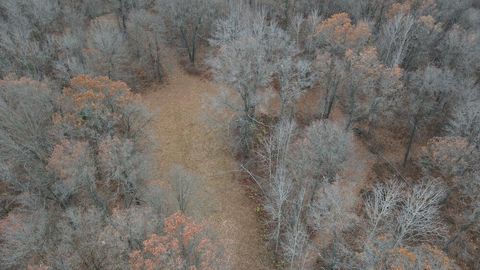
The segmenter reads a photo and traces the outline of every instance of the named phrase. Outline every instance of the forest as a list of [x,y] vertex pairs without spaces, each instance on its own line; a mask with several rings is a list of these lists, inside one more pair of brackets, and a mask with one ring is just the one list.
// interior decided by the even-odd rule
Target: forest
[[77,269],[188,270],[265,270],[269,269],[320,270],[435,270],[480,269],[480,2],[474,0],[0,0],[0,269],[57,270]]

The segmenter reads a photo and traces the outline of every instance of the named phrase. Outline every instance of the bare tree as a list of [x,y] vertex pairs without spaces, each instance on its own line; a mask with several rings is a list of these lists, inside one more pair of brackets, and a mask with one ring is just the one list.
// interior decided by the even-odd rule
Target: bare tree
[[124,60],[126,47],[124,38],[121,32],[115,24],[109,21],[95,20],[91,29],[91,40],[92,56],[88,59],[93,65],[93,67],[99,74],[106,75],[111,78],[116,75],[116,72],[121,64],[122,60]]
[[456,26],[445,34],[446,36],[437,49],[439,57],[443,65],[450,68],[457,73],[458,76],[475,79],[477,84],[479,83],[480,60],[479,56],[480,48],[479,44],[480,40],[478,31],[468,30]]
[[0,227],[2,233],[0,237],[1,241],[0,250],[2,266],[6,269],[12,269],[25,268],[34,255],[42,252],[45,247],[44,236],[47,232],[47,224],[48,226],[47,213],[42,209],[33,213],[23,214],[10,213],[7,217],[1,220]]
[[[348,130],[354,123],[363,121],[368,123],[369,132],[376,123],[383,112],[388,111],[394,95],[404,87],[400,80],[402,74],[402,70],[398,68],[387,68],[381,64],[378,58],[376,49],[372,47],[367,47],[357,53],[350,50],[347,53],[343,61],[330,62],[330,66],[327,74],[334,79],[340,75],[339,82],[334,80],[326,87],[333,87],[333,93],[335,93],[339,83],[339,102],[347,113],[346,130]],[[329,97],[331,101],[334,97]],[[335,74],[336,71],[339,75]]]
[[400,13],[384,25],[380,36],[379,34],[377,43],[380,51],[381,58],[386,65],[390,67],[401,65],[405,57],[415,30],[415,20],[412,15]]
[[265,204],[265,209],[270,216],[274,225],[274,229],[272,233],[271,238],[275,245],[275,252],[278,252],[278,250],[281,238],[281,232],[283,228],[285,221],[284,222],[286,207],[287,209],[287,202],[292,192],[293,188],[293,184],[292,180],[288,175],[285,167],[276,168],[274,177],[269,184],[267,196],[267,200]]
[[305,39],[302,43],[297,40],[297,44],[299,44],[307,53],[311,54],[315,51],[316,43],[316,37],[315,35],[317,26],[321,20],[320,13],[319,15],[318,9],[310,9],[307,17],[305,20]]
[[465,196],[469,199],[470,203],[470,210],[467,216],[467,222],[465,227],[468,229],[470,227],[477,226],[477,230],[480,218],[480,196],[477,191],[480,186],[480,177],[476,174],[471,174],[466,176],[465,180],[462,186],[462,190]]
[[383,184],[377,184],[374,188],[371,195],[367,199],[365,202],[365,211],[369,221],[370,225],[368,238],[371,239],[377,235],[378,231],[382,230],[382,226],[391,226],[395,223],[394,219],[397,214],[404,195],[403,193],[404,185],[401,183],[393,180]]
[[426,124],[435,125],[437,120],[442,128],[449,116],[448,109],[456,102],[454,93],[455,89],[454,81],[456,81],[452,73],[448,70],[443,70],[429,66],[423,71],[421,71],[412,77],[407,85],[407,89],[412,90],[405,95],[404,99],[407,103],[403,110],[407,115],[410,130],[406,146],[403,164],[405,166],[408,160],[410,152],[413,142],[418,130]]
[[13,1],[5,0],[3,6],[7,12],[10,21],[13,22],[23,20],[21,17],[23,17],[29,21],[32,26],[34,31],[38,31],[38,35],[45,37],[47,33],[55,29],[55,21],[59,18],[60,14],[60,6],[58,1],[52,0],[23,0]]
[[289,264],[289,269],[305,269],[307,263],[311,252],[310,234],[308,233],[306,224],[305,223],[305,214],[307,210],[306,203],[306,187],[301,187],[300,189],[290,202],[290,208],[288,212],[286,228],[282,242],[282,247],[283,253]]
[[313,251],[309,250],[312,248],[306,226],[300,222],[296,224],[288,226],[284,234],[284,239],[282,243],[283,255],[288,259],[289,269],[306,269],[309,257]]
[[274,225],[274,230],[271,237],[275,245],[275,252],[278,252],[281,239],[281,234],[285,221],[285,216],[287,209],[287,204],[294,187],[293,179],[287,167],[287,156],[295,129],[296,125],[293,121],[284,119],[278,123],[273,133],[263,141],[263,151],[259,153],[260,161],[264,168],[266,175],[266,179],[260,185],[266,197],[265,209],[270,216]]
[[[398,17],[404,17],[403,22],[408,24],[409,20],[408,17],[413,16],[413,25],[411,30],[408,34],[408,36],[403,36],[407,39],[405,45],[409,45],[403,49],[406,49],[403,60],[399,64],[406,70],[422,69],[432,63],[432,54],[435,50],[434,48],[438,47],[438,41],[444,31],[442,22],[436,20],[435,16],[427,15],[428,13],[422,10],[423,9],[410,11],[400,8],[396,17],[390,19],[391,23]],[[442,55],[434,56],[435,57],[444,57],[442,52]],[[377,41],[381,43],[380,40]]]
[[1,157],[3,161],[29,162],[34,159],[44,161],[48,158],[48,154],[51,143],[48,139],[47,135],[53,111],[53,99],[50,91],[46,85],[38,82],[27,79],[20,81],[0,81],[0,117],[1,121],[0,128],[0,149]]
[[[455,216],[457,226],[457,230],[449,237],[444,246],[447,251],[452,251],[455,245],[464,245],[464,242],[470,233],[477,236],[480,229],[479,225],[480,219],[480,197],[477,191],[480,186],[480,178],[476,172],[472,174],[466,174],[459,180],[460,196],[462,204],[462,210],[459,216]],[[466,260],[475,260],[474,247],[473,248],[465,246],[464,256]],[[472,256],[469,259],[468,256]]]
[[[222,35],[215,39],[214,44],[221,44],[218,55],[208,62],[213,69],[216,80],[224,83],[230,86],[240,96],[242,103],[239,108],[232,107],[238,115],[238,124],[240,136],[239,141],[240,148],[248,152],[252,145],[252,138],[254,129],[257,124],[256,115],[256,108],[258,100],[258,91],[267,86],[270,82],[274,68],[270,61],[272,57],[270,53],[273,40],[277,39],[280,35],[284,36],[282,30],[273,24],[268,24],[264,14],[258,14],[251,18],[247,17],[248,22],[247,26],[237,33],[236,26],[228,26],[234,31],[227,36],[224,35],[225,31],[220,29],[215,33]],[[225,28],[225,23],[218,23],[219,27]],[[228,22],[235,23],[236,19],[228,19]]]
[[305,20],[302,14],[296,14],[293,18],[291,23],[288,25],[288,29],[287,29],[295,44],[299,44],[297,45],[300,46],[302,41],[304,41],[304,38],[301,38],[301,35],[304,30]]
[[32,24],[38,27],[41,34],[45,34],[50,31],[55,29],[55,25],[54,22],[59,18],[60,14],[60,6],[58,1],[54,0],[29,0],[24,4],[28,11],[27,15],[28,14],[32,21]]
[[455,110],[447,128],[449,134],[463,137],[467,138],[468,142],[475,145],[480,145],[480,105],[477,100],[476,102],[474,97],[472,96],[465,101],[457,105],[454,109]]
[[112,0],[105,1],[103,0],[87,0],[81,1],[69,0],[65,0],[61,2],[63,11],[69,10],[69,12],[74,10],[76,14],[86,18],[84,19],[92,19],[108,12],[113,12],[110,7]]
[[209,44],[216,46],[222,46],[230,43],[239,38],[242,32],[243,31],[252,24],[252,20],[257,16],[262,15],[255,12],[243,1],[231,1],[228,6],[228,15],[220,19],[216,20],[213,24],[212,36],[209,40]]
[[439,216],[439,205],[445,197],[445,191],[441,185],[436,181],[432,180],[423,180],[425,182],[415,185],[407,195],[397,218],[396,222],[394,246],[400,246],[405,243],[419,242],[434,239],[439,237],[443,237],[444,231],[444,225]]
[[[469,141],[468,137],[441,137],[431,139],[427,142],[425,164],[429,166],[428,171],[431,174],[440,173],[445,181],[453,186],[448,195],[449,200],[456,200],[460,203],[460,207],[456,207],[452,204],[446,204],[456,213],[450,217],[456,225],[456,231],[453,233],[445,244],[445,249],[450,252],[466,238],[467,232],[478,234],[478,226],[480,218],[480,197],[477,191],[480,186],[480,178],[478,177],[480,157],[477,150],[478,145]],[[473,255],[473,249],[466,245],[464,253],[466,262],[472,259],[467,257]]]
[[330,269],[336,269],[353,268],[356,263],[356,259],[353,251],[346,241],[344,233],[348,230],[355,228],[357,221],[357,217],[352,209],[355,197],[347,194],[351,194],[341,189],[338,182],[333,184],[323,183],[315,199],[312,204],[309,212],[309,216],[313,224],[313,229],[329,240],[321,254],[323,260]]
[[280,118],[293,117],[295,103],[309,87],[311,87],[314,81],[314,75],[311,69],[311,64],[308,60],[294,59],[295,55],[291,55],[284,56],[277,65],[278,65],[277,73],[279,82],[279,93],[281,105]]
[[186,212],[192,199],[192,195],[195,191],[195,186],[198,184],[199,178],[187,170],[180,166],[174,166],[170,173],[170,182],[173,188],[178,205],[180,211],[184,213]]
[[125,34],[127,30],[127,22],[129,15],[130,11],[134,8],[135,2],[136,1],[128,0],[111,0],[110,2],[114,9],[114,11],[117,16],[118,21],[121,29]]
[[108,226],[111,226],[115,231],[113,232],[118,233],[124,237],[125,241],[128,246],[128,250],[132,250],[141,248],[145,239],[147,239],[150,234],[158,232],[161,227],[161,222],[163,222],[163,213],[158,213],[149,206],[141,205],[143,206],[133,206],[127,209],[114,211],[109,221],[108,219]]
[[396,180],[390,180],[385,183],[376,185],[371,193],[364,201],[368,225],[366,229],[367,236],[364,243],[363,248],[365,252],[362,259],[365,267],[373,267],[378,268],[387,261],[400,248],[406,248],[417,245],[418,243],[433,242],[443,237],[445,233],[445,226],[440,217],[440,206],[445,198],[446,193],[441,183],[436,180],[425,178],[420,183],[410,187]]
[[301,181],[312,182],[312,192],[315,192],[321,182],[326,181],[330,182],[334,181],[337,173],[342,167],[343,163],[346,159],[351,147],[351,139],[349,134],[344,131],[335,124],[327,120],[323,120],[314,122],[306,128],[304,138],[294,148],[289,156],[289,160],[291,171],[295,174],[295,178]]
[[57,264],[72,268],[83,267],[94,269],[111,269],[120,268],[128,263],[125,255],[128,250],[127,241],[124,241],[126,235],[121,235],[119,231],[114,227],[109,224],[109,219],[105,217],[104,212],[94,208],[90,208],[86,210],[79,208],[70,208],[66,210],[65,217],[58,222],[58,229],[61,240],[57,247],[52,247],[50,264]]
[[68,83],[70,79],[81,74],[90,74],[91,72],[87,66],[85,56],[82,50],[84,49],[86,42],[83,31],[66,31],[62,36],[52,36],[51,38],[53,43],[59,51],[58,60],[55,61],[54,73],[53,76],[57,79],[61,79],[64,83]]
[[169,28],[173,37],[180,40],[182,46],[187,52],[190,63],[194,66],[197,55],[197,50],[201,43],[202,39],[207,39],[211,30],[213,19],[217,14],[217,10],[219,9],[221,4],[215,0],[181,0],[177,1],[165,0],[158,0],[156,3],[156,9],[162,14],[165,21],[165,25]]
[[60,12],[58,2],[54,0],[29,0],[11,1],[7,0],[2,2],[0,5],[5,12],[0,29],[0,50],[4,55],[4,59],[0,65],[2,71],[6,73],[11,72],[22,75],[28,75],[37,79],[42,79],[48,74],[52,67],[52,61],[55,57],[54,47],[48,38],[49,34],[57,29],[55,21],[59,18]]
[[477,153],[476,145],[472,145],[466,137],[451,136],[447,137],[435,137],[428,140],[427,144],[424,148],[424,156],[421,162],[427,174],[434,175],[439,173],[445,179],[450,179],[454,180],[457,177],[462,177],[467,174],[480,170],[477,162],[479,157]]
[[90,194],[92,193],[96,193],[95,180],[95,174],[96,168],[93,161],[91,151],[87,142],[78,142],[65,140],[55,146],[51,155],[48,160],[47,169],[57,178],[52,186],[52,190],[59,203],[64,207],[68,205],[72,196],[82,193],[86,193],[95,198],[96,194]]
[[26,19],[13,27],[12,25],[17,22],[11,22],[7,24],[2,24],[3,27],[0,28],[0,46],[5,58],[2,62],[2,69],[3,73],[7,73],[12,72],[18,74],[27,74],[34,78],[42,78],[44,75],[43,69],[47,67],[51,51],[47,48],[43,48],[40,42],[32,39],[33,31],[29,23]]
[[323,104],[323,110],[321,114],[322,118],[328,119],[329,117],[335,101],[337,97],[337,91],[339,87],[341,75],[341,69],[342,63],[333,56],[327,53],[328,54],[323,54],[317,55],[315,62],[315,66],[318,73],[319,78],[320,78],[319,82],[321,86],[325,92]]
[[144,155],[147,154],[138,149],[133,141],[127,139],[123,140],[116,137],[112,138],[106,138],[101,141],[99,145],[99,153],[100,167],[103,173],[103,179],[106,185],[114,189],[113,196],[122,198],[124,203],[124,207],[127,208],[138,199],[137,195],[139,187],[147,180],[150,175],[149,167]]
[[144,71],[147,72],[150,70],[150,65],[154,65],[154,78],[157,80],[161,80],[163,76],[163,71],[161,57],[161,45],[163,41],[163,37],[164,27],[158,14],[154,14],[146,10],[136,10],[131,12],[127,25],[127,31],[129,39],[133,41],[134,47],[134,51],[133,55],[139,58]]
[[14,197],[6,196],[10,202],[15,196],[22,193],[35,195],[44,198],[52,198],[52,180],[45,168],[53,143],[49,133],[52,126],[51,120],[53,116],[54,107],[52,94],[46,85],[29,79],[23,79],[19,81],[0,81],[0,160],[4,177],[0,179],[8,188],[8,194]]

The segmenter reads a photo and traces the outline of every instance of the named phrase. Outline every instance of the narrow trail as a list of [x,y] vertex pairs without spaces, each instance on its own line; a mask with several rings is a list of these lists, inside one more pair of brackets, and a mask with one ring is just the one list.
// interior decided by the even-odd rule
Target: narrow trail
[[209,225],[224,244],[226,254],[231,270],[253,270],[274,269],[270,254],[264,240],[261,222],[255,212],[256,204],[249,198],[245,189],[235,177],[234,172],[238,169],[224,140],[224,130],[214,128],[206,124],[203,117],[206,112],[202,105],[205,96],[214,96],[218,90],[218,86],[211,82],[198,76],[187,74],[177,63],[174,57],[171,53],[167,65],[167,82],[163,84],[154,86],[145,93],[144,99],[149,107],[155,114],[152,124],[158,143],[158,148],[155,153],[160,175],[159,183],[166,186],[167,192],[170,191],[167,184],[168,174],[173,165],[183,166],[201,177],[200,183],[196,183],[196,190],[187,213],[196,219],[205,222]]

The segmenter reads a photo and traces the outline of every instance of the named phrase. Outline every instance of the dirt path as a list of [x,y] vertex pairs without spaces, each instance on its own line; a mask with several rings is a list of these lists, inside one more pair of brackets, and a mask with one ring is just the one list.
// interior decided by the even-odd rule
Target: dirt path
[[255,203],[249,199],[244,187],[233,177],[237,167],[223,139],[224,131],[210,127],[201,117],[206,113],[202,107],[202,101],[205,95],[211,96],[217,93],[218,87],[210,81],[188,74],[182,70],[173,59],[166,64],[168,75],[167,83],[153,87],[144,97],[145,101],[155,114],[153,124],[159,146],[156,152],[161,179],[159,181],[164,183],[168,178],[168,173],[173,165],[181,165],[202,177],[197,186],[196,193],[193,199],[188,213],[198,220],[205,221],[212,226],[225,245],[226,254],[230,260],[231,269],[237,270],[252,270],[273,269],[270,255],[263,239],[262,227],[255,212]]

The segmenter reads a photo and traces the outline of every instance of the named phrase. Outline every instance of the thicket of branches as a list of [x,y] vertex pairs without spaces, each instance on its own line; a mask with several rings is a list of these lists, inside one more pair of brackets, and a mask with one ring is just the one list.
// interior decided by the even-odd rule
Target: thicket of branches
[[[228,86],[215,101],[216,106],[234,112],[232,146],[241,156],[244,167],[257,184],[264,197],[263,205],[272,245],[278,260],[288,269],[374,269],[393,268],[476,269],[480,263],[476,255],[479,219],[477,166],[480,113],[479,93],[480,9],[474,1],[254,1],[230,4],[226,16],[215,23],[210,44],[215,50],[208,61],[216,80]],[[354,149],[353,136],[363,140],[384,166],[395,169],[391,175],[380,174],[375,179],[356,179],[347,176],[346,162]],[[320,100],[314,116],[306,120],[297,107],[301,98],[319,91]],[[394,162],[383,158],[383,153],[401,145],[403,150]],[[332,119],[333,110],[341,111],[341,120]],[[266,98],[273,91],[277,105]]]
[[72,79],[68,87],[57,95],[44,83],[28,79],[1,81],[1,135],[0,144],[2,160],[1,177],[4,190],[2,197],[2,238],[0,246],[2,265],[6,268],[22,268],[28,265],[46,265],[57,268],[89,268],[102,267],[115,268],[125,263],[125,254],[144,239],[144,234],[157,230],[162,217],[156,205],[149,202],[149,196],[158,196],[162,194],[148,194],[143,181],[150,179],[149,148],[151,143],[145,126],[149,120],[148,113],[138,96],[132,93],[125,83],[112,81],[105,77],[91,77],[83,75]]
[[[166,256],[172,260],[154,266],[159,269],[166,267],[208,269],[218,262],[221,246],[211,240],[205,229],[180,213],[165,217],[170,210],[166,209],[162,190],[145,184],[155,176],[152,165],[151,150],[154,146],[150,136],[148,126],[151,116],[138,94],[134,94],[125,83],[106,78],[81,75],[73,78],[61,92],[56,94],[44,83],[28,79],[0,81],[0,144],[2,192],[2,210],[0,248],[2,268],[9,269],[48,267],[54,269],[115,269],[138,268],[140,253],[166,246]],[[178,168],[171,177],[176,184],[180,210],[185,212],[192,176]],[[183,237],[193,237],[192,241],[179,249],[173,248],[172,243]],[[176,258],[171,258],[170,252],[176,252]]]
[[[213,1],[197,1],[195,6],[189,1],[114,0],[108,1],[7,0],[0,3],[0,206],[0,269],[217,269],[222,246],[212,239],[206,228],[180,213],[169,215],[175,209],[167,209],[163,189],[146,183],[157,176],[150,150],[155,148],[149,129],[151,114],[145,106],[140,95],[133,93],[151,83],[162,81],[164,77],[162,49],[168,44],[182,40],[194,60],[196,51],[209,26],[207,20],[212,21]],[[176,192],[180,211],[185,212],[197,177],[179,167],[171,173],[171,182]],[[163,254],[158,254],[158,249],[164,249]]]

